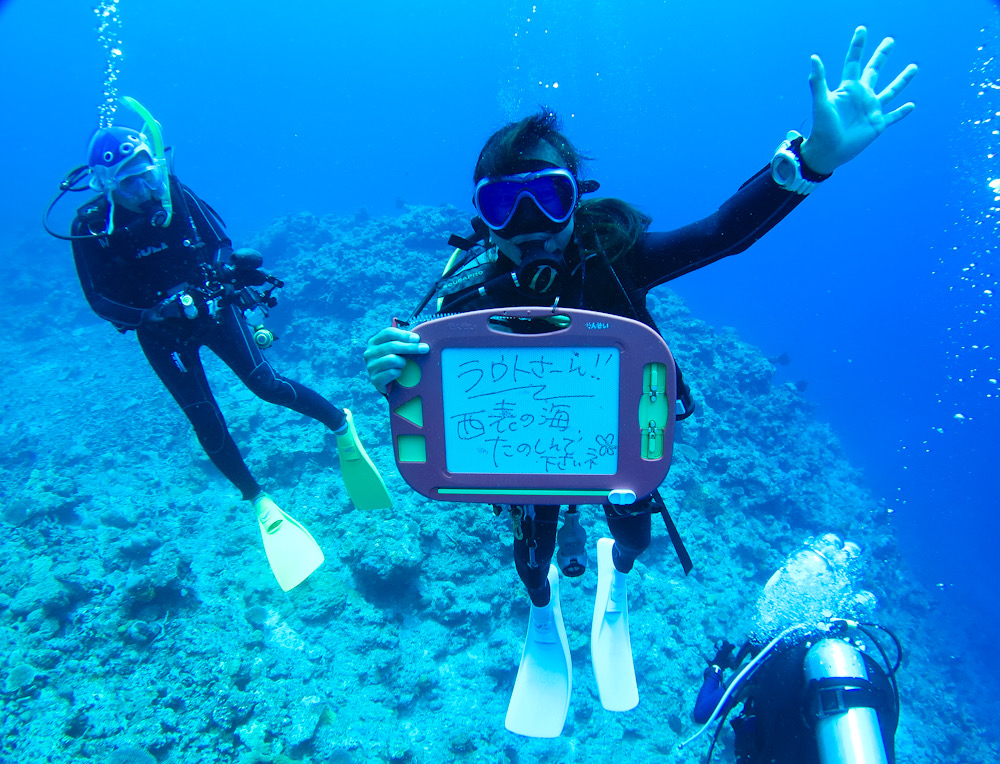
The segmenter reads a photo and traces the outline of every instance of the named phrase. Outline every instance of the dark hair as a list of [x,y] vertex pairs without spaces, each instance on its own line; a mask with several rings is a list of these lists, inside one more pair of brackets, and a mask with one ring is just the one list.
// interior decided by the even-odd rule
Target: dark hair
[[518,171],[518,165],[524,153],[529,152],[544,142],[552,146],[560,155],[567,169],[576,177],[583,162],[588,159],[575,148],[561,132],[558,117],[550,110],[543,108],[538,112],[517,122],[509,123],[490,136],[482,150],[474,171],[473,183],[478,183],[482,178],[511,174]]
[[[473,182],[478,183],[483,177],[495,177],[520,171],[518,166],[523,155],[530,152],[544,142],[554,147],[566,167],[578,180],[583,164],[591,158],[581,154],[562,133],[557,114],[544,107],[536,113],[516,122],[509,123],[491,135],[482,149],[474,171]],[[623,200],[612,198],[596,198],[580,201],[574,216],[576,240],[584,256],[603,252],[612,262],[635,246],[651,222],[651,218]]]
[[575,237],[583,257],[598,253],[602,253],[612,262],[636,246],[652,221],[650,217],[629,203],[617,198],[596,198],[580,202],[574,216],[575,222]]

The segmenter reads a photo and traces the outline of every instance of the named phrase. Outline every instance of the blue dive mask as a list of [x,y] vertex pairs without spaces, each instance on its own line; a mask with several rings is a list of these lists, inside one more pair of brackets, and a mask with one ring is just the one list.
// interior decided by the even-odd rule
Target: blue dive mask
[[526,198],[532,201],[545,218],[557,225],[566,224],[572,216],[579,198],[579,188],[576,179],[570,171],[563,168],[547,168],[542,170],[490,178],[483,178],[476,186],[473,197],[473,203],[480,217],[491,230],[498,231],[506,227],[515,216],[520,201]]

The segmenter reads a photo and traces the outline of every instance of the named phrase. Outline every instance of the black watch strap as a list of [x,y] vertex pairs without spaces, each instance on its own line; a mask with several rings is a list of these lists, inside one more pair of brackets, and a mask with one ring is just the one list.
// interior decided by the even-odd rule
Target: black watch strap
[[821,182],[831,177],[833,173],[823,174],[816,172],[809,167],[804,160],[801,154],[801,146],[805,139],[803,136],[800,136],[793,140],[789,146],[789,150],[798,158],[799,162],[800,172],[803,179],[813,182]]

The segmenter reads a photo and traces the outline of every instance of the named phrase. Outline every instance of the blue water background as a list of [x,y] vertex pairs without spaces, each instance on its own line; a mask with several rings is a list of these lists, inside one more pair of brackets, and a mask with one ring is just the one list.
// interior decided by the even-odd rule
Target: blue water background
[[[1000,632],[993,595],[1000,506],[997,487],[997,321],[987,289],[997,289],[993,179],[998,138],[984,121],[1000,112],[1000,91],[984,88],[1000,38],[996,6],[983,0],[950,3],[882,1],[790,6],[783,2],[664,2],[642,1],[377,3],[145,2],[121,0],[123,52],[119,93],[135,96],[157,116],[176,151],[176,173],[219,209],[237,243],[279,215],[297,212],[394,214],[401,202],[469,206],[471,168],[489,132],[543,103],[556,108],[577,145],[596,159],[589,168],[604,192],[634,202],[655,217],[654,229],[672,228],[709,213],[767,160],[786,130],[809,127],[808,56],[818,52],[835,82],[850,33],[858,22],[899,41],[884,82],[911,60],[922,70],[905,95],[918,103],[917,111],[845,168],[754,249],[671,284],[708,323],[731,326],[770,355],[789,354],[776,379],[808,382],[805,394],[834,429],[876,493],[894,510],[899,533],[914,573],[935,587],[957,634],[984,648],[976,660],[998,662],[985,648]],[[101,98],[105,53],[97,44],[91,0],[13,0],[0,4],[0,148],[3,170],[0,240],[37,236],[39,215],[65,171],[82,162]]]

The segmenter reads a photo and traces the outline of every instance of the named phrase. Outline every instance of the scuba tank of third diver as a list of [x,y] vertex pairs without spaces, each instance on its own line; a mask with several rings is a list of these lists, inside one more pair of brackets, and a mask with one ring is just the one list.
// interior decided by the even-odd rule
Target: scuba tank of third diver
[[844,700],[847,691],[851,688],[868,686],[868,675],[860,652],[842,639],[825,638],[811,647],[804,660],[804,669],[807,680],[818,684],[812,716],[821,764],[888,764],[877,713],[874,708],[862,706],[850,706]]
[[558,548],[557,559],[558,564],[564,575],[568,577],[580,577],[585,572],[587,563],[586,542],[586,533],[580,523],[579,512],[575,506],[570,506],[565,513],[562,526],[557,533]]

